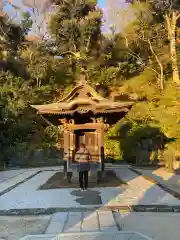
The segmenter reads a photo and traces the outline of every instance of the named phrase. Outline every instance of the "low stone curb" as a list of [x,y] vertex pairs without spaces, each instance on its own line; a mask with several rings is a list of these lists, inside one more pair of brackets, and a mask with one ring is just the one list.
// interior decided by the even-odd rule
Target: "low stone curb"
[[0,216],[22,216],[27,215],[31,216],[46,215],[50,215],[59,212],[78,212],[99,211],[108,211],[137,212],[171,212],[180,213],[180,205],[178,206],[170,206],[154,205],[156,206],[148,205],[139,205],[135,206],[112,206],[108,207],[100,206],[102,207],[74,208],[57,208],[39,209],[41,208],[33,209],[16,209],[4,210],[0,210]]

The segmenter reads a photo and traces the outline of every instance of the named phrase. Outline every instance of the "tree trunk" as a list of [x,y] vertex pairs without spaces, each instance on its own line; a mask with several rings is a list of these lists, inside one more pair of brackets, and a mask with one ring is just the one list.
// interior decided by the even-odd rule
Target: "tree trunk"
[[150,40],[148,40],[149,45],[150,49],[156,60],[160,68],[160,75],[159,73],[158,78],[160,85],[161,90],[165,89],[164,88],[164,71],[163,66],[161,62],[158,57],[158,56],[155,52],[153,48]]
[[176,45],[176,31],[177,17],[175,12],[173,12],[171,16],[171,19],[167,14],[165,17],[167,25],[168,31],[168,35],[170,43],[170,51],[172,67],[172,74],[173,82],[177,84],[180,84],[179,74],[177,62]]

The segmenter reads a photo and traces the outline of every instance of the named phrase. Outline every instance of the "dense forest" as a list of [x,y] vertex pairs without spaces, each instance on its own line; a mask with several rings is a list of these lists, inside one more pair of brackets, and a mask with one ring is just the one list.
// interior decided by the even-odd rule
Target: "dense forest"
[[[133,100],[137,102],[127,116],[109,130],[105,137],[106,154],[109,159],[118,160],[125,160],[132,163],[141,164],[147,160],[147,151],[151,161],[164,161],[168,163],[180,158],[180,101],[179,97],[180,85],[179,69],[180,65],[180,4],[178,0],[126,1],[126,7],[117,9],[117,5],[108,9],[109,16],[116,14],[110,26],[103,27],[106,23],[102,10],[97,7],[97,0],[65,0],[39,1],[22,0],[28,11],[24,12],[11,1],[5,1],[1,4],[0,27],[0,127],[0,160],[2,168],[13,162],[22,166],[32,166],[57,164],[61,156],[57,142],[61,143],[61,135],[56,127],[49,125],[31,109],[30,105],[49,103],[65,95],[70,91],[80,78],[81,70],[85,69],[89,84],[94,87],[99,83],[108,91],[100,92],[107,97],[119,101]],[[4,8],[9,3],[16,13],[21,16],[18,24],[15,17],[5,13]],[[35,27],[36,35],[29,32]],[[129,16],[128,20],[123,16]]]

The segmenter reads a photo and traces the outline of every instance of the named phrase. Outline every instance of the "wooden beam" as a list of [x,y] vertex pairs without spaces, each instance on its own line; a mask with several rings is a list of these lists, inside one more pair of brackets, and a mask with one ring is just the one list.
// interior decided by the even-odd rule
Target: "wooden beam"
[[104,124],[102,123],[87,123],[85,124],[65,124],[66,129],[76,130],[81,129],[102,129],[104,128]]

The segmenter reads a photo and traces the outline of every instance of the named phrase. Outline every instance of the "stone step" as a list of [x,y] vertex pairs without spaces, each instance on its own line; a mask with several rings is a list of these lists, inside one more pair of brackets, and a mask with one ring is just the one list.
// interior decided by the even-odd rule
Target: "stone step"
[[112,211],[102,211],[98,210],[98,211],[75,212],[58,212],[54,214],[53,215],[50,223],[45,233],[46,234],[58,234],[64,232],[86,232],[107,231],[115,231],[119,230],[119,227],[118,227],[113,215]]
[[49,234],[43,235],[30,235],[20,239],[21,240],[64,240],[107,240],[150,240],[154,240],[140,233],[131,231],[121,231],[119,232],[115,231],[113,232],[100,232],[82,233],[63,233],[56,235],[47,235]]

